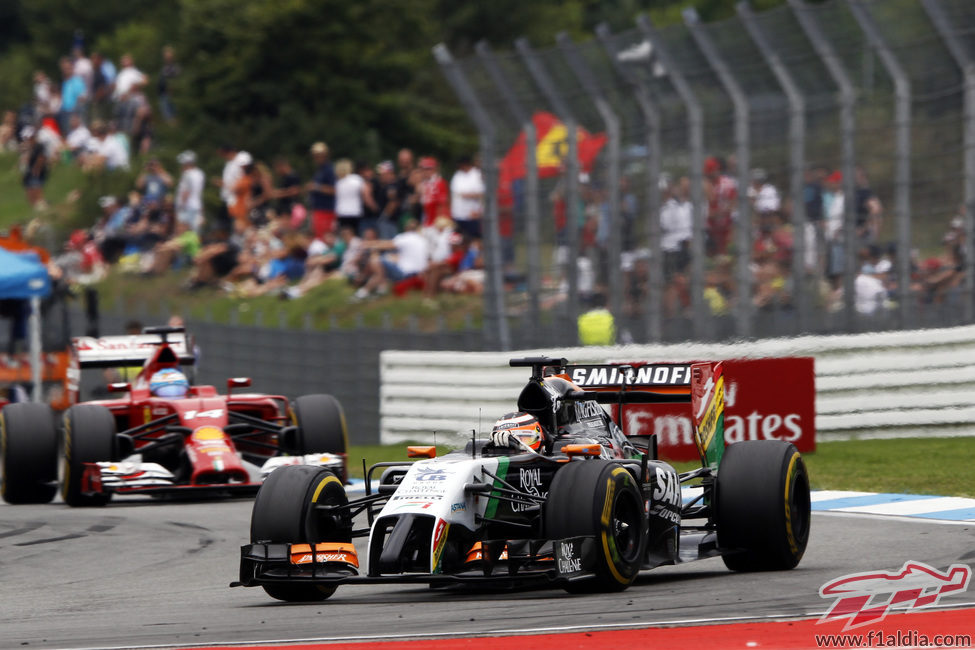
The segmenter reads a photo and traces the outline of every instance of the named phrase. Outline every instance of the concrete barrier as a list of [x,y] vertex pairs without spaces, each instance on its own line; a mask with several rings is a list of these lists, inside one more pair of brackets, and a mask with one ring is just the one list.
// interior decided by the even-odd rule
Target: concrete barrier
[[817,439],[822,441],[867,438],[975,436],[975,326],[964,327],[821,337],[813,336],[724,344],[689,344],[524,350],[511,352],[423,352],[383,351],[380,356],[380,411],[381,441],[387,443],[409,440],[432,441],[434,431],[439,439],[470,437],[472,430],[484,435],[500,415],[514,410],[517,397],[527,378],[527,368],[508,368],[509,358],[538,355],[568,358],[571,363],[595,363],[616,360],[680,361],[792,356],[815,357]]

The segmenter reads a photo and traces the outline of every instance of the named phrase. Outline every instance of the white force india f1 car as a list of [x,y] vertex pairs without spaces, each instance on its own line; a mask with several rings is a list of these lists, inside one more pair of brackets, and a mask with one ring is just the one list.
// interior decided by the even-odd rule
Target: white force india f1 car
[[[80,368],[138,367],[138,375],[131,381],[107,386],[120,397],[70,406],[63,415],[63,458],[60,475],[61,496],[69,506],[97,506],[106,504],[114,494],[146,494],[154,496],[253,495],[273,469],[283,465],[310,465],[326,468],[345,481],[347,437],[344,415],[336,398],[324,394],[300,396],[291,403],[283,396],[232,391],[250,386],[249,378],[229,378],[225,395],[218,394],[214,386],[192,385],[178,368],[194,364],[193,344],[181,328],[147,328],[142,335],[74,339],[74,346]],[[2,497],[9,503],[43,503],[53,500],[58,487],[58,431],[52,411],[46,404],[18,403],[6,405],[0,413],[0,437],[2,441]]]
[[[517,400],[518,413],[499,422],[499,427],[532,428],[542,437],[536,451],[519,437],[515,447],[473,439],[464,450],[410,463],[382,463],[368,470],[366,486],[376,469],[383,469],[377,493],[349,501],[341,481],[329,470],[316,467],[283,467],[272,472],[256,497],[251,520],[251,543],[242,547],[239,581],[231,586],[262,586],[271,597],[287,601],[322,600],[344,583],[488,583],[512,585],[544,580],[572,591],[614,591],[626,588],[641,570],[719,555],[732,571],[793,569],[803,556],[810,529],[809,481],[803,461],[794,445],[780,441],[745,441],[725,447],[723,432],[723,383],[721,363],[571,366],[563,359],[538,357],[512,360],[511,366],[532,368],[532,376]],[[601,405],[614,405],[617,416],[631,403],[686,402],[691,410],[702,467],[680,474],[656,456],[655,438],[629,439]],[[683,503],[681,485],[699,485],[700,496]],[[352,519],[365,511],[370,527],[356,530]],[[361,559],[352,540],[369,537]],[[411,455],[433,454],[433,448],[411,448]]]

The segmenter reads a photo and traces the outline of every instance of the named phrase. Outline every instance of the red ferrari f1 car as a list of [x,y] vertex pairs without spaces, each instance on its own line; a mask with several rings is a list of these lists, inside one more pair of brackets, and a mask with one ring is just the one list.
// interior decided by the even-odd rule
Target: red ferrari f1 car
[[[114,494],[184,495],[219,494],[254,494],[273,469],[283,465],[312,465],[329,469],[345,481],[347,434],[342,408],[334,397],[324,394],[305,395],[290,402],[283,396],[232,391],[250,386],[249,378],[230,378],[226,395],[207,385],[191,385],[179,368],[195,364],[192,341],[180,327],[145,328],[143,335],[74,339],[79,368],[142,366],[133,381],[110,384],[107,389],[119,398],[77,404],[66,410],[62,418],[63,452],[60,486],[63,499],[69,506],[94,506],[106,504]],[[15,403],[5,406],[0,414],[3,500],[13,504],[50,502],[58,491],[59,428],[55,416],[47,404]]]

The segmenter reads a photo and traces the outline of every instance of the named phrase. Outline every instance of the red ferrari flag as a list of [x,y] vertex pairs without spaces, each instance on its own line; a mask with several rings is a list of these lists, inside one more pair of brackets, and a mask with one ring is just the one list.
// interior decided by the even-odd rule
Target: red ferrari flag
[[[532,117],[537,139],[536,156],[539,177],[544,178],[558,175],[562,164],[568,152],[567,127],[552,113],[538,111]],[[525,133],[520,134],[501,162],[500,177],[502,185],[525,176]],[[588,172],[607,138],[605,133],[591,134],[579,126],[577,130],[578,156],[582,170]]]

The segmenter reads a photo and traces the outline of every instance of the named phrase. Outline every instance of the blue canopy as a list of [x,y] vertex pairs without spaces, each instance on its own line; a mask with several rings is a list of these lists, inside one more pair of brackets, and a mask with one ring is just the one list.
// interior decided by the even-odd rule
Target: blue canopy
[[0,299],[26,299],[34,297],[45,297],[51,292],[51,286],[50,280],[46,267],[39,260],[36,253],[13,253],[0,247]]

